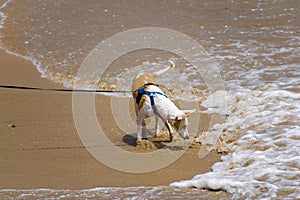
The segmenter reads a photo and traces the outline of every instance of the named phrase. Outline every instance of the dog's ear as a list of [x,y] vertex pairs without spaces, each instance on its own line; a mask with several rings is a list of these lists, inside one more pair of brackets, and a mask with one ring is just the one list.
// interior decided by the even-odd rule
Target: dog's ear
[[196,109],[192,109],[194,110],[183,110],[184,114],[184,118],[185,118],[194,113],[195,111],[196,113]]
[[197,111],[195,110],[197,109],[192,109],[194,110],[181,110],[182,112],[183,113],[177,116],[169,116],[169,119],[179,121],[185,118],[186,118],[191,114]]
[[186,114],[182,115],[176,117],[176,121],[179,121],[187,117],[184,115]]
[[186,117],[184,113],[183,115],[177,116],[169,116],[169,119],[172,120],[179,121],[185,118]]

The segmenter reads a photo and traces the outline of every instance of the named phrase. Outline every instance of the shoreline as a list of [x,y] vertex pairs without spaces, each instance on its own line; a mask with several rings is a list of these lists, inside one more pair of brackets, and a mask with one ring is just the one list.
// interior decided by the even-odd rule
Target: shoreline
[[[99,187],[124,187],[147,186],[168,186],[171,182],[189,179],[198,174],[210,171],[211,165],[216,162],[220,161],[221,154],[211,153],[203,159],[198,158],[198,148],[190,148],[176,161],[170,165],[157,171],[143,174],[133,174],[116,171],[104,165],[91,156],[80,140],[73,121],[72,110],[72,93],[57,92],[34,90],[21,90],[0,88],[1,100],[1,109],[4,114],[0,116],[1,145],[0,158],[0,188],[23,189],[45,188],[60,189],[83,189]],[[44,88],[62,88],[62,86],[40,77],[39,73],[30,62],[21,58],[7,53],[1,50],[0,55],[1,74],[0,79],[0,85],[7,85],[22,86]],[[99,115],[106,117],[111,111],[106,104],[109,105],[111,97],[100,95],[97,99],[103,106]],[[126,148],[132,148],[122,140],[124,133],[117,132],[116,134],[110,135],[115,143],[119,143]],[[105,123],[107,127],[111,128],[112,121],[109,118]]]

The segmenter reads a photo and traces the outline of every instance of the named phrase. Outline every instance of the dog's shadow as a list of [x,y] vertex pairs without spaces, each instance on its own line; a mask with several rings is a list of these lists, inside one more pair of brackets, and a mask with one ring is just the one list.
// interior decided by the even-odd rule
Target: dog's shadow
[[141,143],[138,143],[136,142],[137,138],[137,133],[132,133],[134,134],[128,134],[124,136],[123,137],[123,142],[131,146],[135,147],[148,151],[154,151],[160,149],[167,149],[173,151],[181,151],[186,149],[186,146],[178,144],[177,146],[176,141],[170,142],[170,139],[164,136],[157,137],[153,136],[155,135],[149,134],[144,135],[143,139]]
[[123,142],[131,146],[137,147],[135,146],[137,146],[136,137],[137,134],[135,133],[133,134],[127,134],[124,136],[123,137]]

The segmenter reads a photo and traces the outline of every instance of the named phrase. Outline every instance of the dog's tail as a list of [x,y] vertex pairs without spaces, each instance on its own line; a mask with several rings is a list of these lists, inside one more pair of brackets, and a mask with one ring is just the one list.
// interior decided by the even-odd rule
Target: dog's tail
[[169,60],[170,64],[168,67],[159,71],[154,73],[155,76],[158,76],[164,73],[173,68],[175,68],[175,63],[173,61]]

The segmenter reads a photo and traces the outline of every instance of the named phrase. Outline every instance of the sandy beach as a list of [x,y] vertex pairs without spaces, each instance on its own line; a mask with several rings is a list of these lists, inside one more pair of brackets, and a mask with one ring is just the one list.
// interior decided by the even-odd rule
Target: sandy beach
[[[109,1],[89,0],[63,1],[29,0],[25,1],[9,0],[0,0],[0,199],[190,199],[298,199],[300,195],[299,178],[300,127],[299,64],[299,1],[221,1],[217,0],[165,1]],[[130,93],[133,77],[142,72],[155,72],[168,65],[168,60],[172,60],[177,66],[156,79],[168,97],[175,100],[181,109],[197,109],[195,113],[189,116],[189,133],[197,142],[191,144],[180,139],[170,143],[167,135],[155,139],[150,133],[141,144],[135,145],[136,129],[134,106]],[[71,90],[74,83],[79,83],[78,89],[90,88],[119,90],[105,96],[103,91],[96,93]],[[164,165],[179,153],[184,153],[170,165]],[[223,155],[205,149],[216,146],[217,152],[228,153]],[[154,134],[154,123],[149,123],[149,132]],[[101,154],[100,158],[90,153],[96,151]],[[84,67],[83,76],[77,75]],[[119,91],[129,91],[126,96]],[[146,172],[139,169],[147,169],[152,168]],[[42,78],[42,73],[49,78]]]
[[[195,175],[200,173],[209,172],[212,164],[220,160],[220,154],[212,153],[203,159],[198,158],[198,148],[189,148],[187,152],[178,160],[169,166],[160,170],[154,172],[142,174],[134,174],[117,171],[104,165],[91,156],[81,142],[78,135],[73,121],[72,110],[72,92],[60,92],[22,89],[13,89],[1,88],[0,91],[1,96],[0,135],[1,146],[0,157],[1,166],[0,171],[0,188],[28,189],[33,188],[76,189],[109,186],[117,187],[140,186],[159,186],[168,185],[172,182],[191,178]],[[0,86],[24,86],[42,88],[62,88],[62,86],[51,82],[46,79],[42,78],[35,68],[30,62],[0,50],[0,63],[1,69]],[[136,148],[124,143],[120,133],[111,135],[113,141],[126,148]],[[101,101],[102,106],[109,102],[110,97],[99,95],[96,101]],[[105,116],[110,112],[110,109],[102,109],[102,115]],[[103,123],[112,124],[109,119]]]

